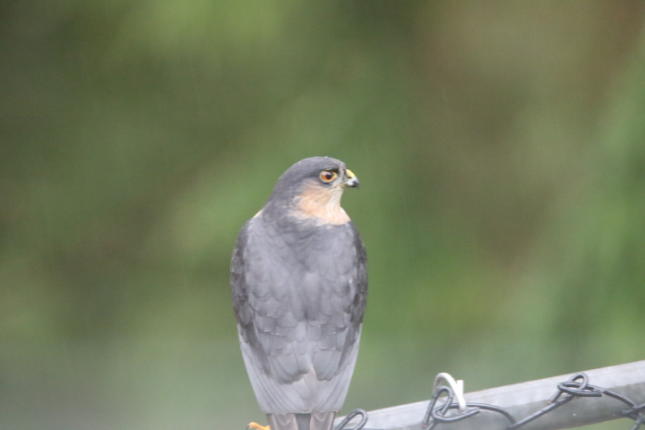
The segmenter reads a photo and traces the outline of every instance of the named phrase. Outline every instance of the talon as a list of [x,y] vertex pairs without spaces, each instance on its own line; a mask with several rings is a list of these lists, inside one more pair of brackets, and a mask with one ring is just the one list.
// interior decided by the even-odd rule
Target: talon
[[271,427],[268,425],[264,426],[259,424],[255,422],[251,422],[247,425],[247,429],[250,430],[271,430]]

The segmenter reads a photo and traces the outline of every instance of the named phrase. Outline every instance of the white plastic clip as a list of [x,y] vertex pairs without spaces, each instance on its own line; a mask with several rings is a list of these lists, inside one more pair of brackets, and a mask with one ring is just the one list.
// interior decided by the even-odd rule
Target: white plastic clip
[[441,372],[436,375],[434,382],[433,389],[433,394],[442,382],[450,388],[454,394],[458,407],[460,411],[464,411],[466,408],[466,403],[464,395],[464,384],[463,380],[455,380],[449,373],[445,372]]

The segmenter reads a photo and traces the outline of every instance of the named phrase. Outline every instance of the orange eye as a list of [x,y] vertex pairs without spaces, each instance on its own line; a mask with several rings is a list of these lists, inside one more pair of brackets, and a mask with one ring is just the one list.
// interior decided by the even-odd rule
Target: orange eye
[[325,183],[329,183],[336,179],[338,175],[337,174],[336,172],[332,171],[325,170],[321,172],[319,176],[321,180]]

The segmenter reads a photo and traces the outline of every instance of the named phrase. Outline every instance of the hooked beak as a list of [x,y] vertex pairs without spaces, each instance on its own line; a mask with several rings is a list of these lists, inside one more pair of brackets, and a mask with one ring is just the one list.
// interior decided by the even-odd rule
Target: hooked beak
[[354,173],[350,169],[346,169],[345,174],[346,172],[346,179],[344,184],[347,188],[348,187],[354,188],[359,187],[360,183],[358,179]]

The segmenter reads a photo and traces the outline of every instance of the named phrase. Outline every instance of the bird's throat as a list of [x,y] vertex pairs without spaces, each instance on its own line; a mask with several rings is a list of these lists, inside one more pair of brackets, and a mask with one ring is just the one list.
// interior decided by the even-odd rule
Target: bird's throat
[[326,188],[316,185],[308,185],[303,190],[295,199],[294,203],[294,207],[291,211],[291,215],[297,218],[304,219],[309,219],[323,224],[338,225],[346,224],[350,219],[346,212],[341,206],[342,188]]

